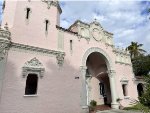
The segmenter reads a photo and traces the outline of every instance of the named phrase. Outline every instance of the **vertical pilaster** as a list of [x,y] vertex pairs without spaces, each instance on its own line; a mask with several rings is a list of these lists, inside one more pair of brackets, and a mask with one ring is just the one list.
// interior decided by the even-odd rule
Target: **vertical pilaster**
[[111,93],[112,100],[111,107],[114,109],[119,109],[119,105],[117,101],[117,95],[116,91],[115,80],[114,75],[115,77],[115,71],[113,70],[109,70],[108,73],[110,83]]
[[88,113],[88,109],[87,100],[87,94],[86,81],[86,70],[87,68],[83,66],[81,66],[80,69],[81,74],[82,78],[82,83],[81,96],[81,103],[82,109],[82,113]]

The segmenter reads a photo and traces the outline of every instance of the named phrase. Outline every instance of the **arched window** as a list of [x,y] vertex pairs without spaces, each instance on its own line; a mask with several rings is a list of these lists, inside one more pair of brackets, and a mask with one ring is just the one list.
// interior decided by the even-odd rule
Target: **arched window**
[[127,84],[122,84],[123,95],[126,96],[128,96],[127,91]]
[[26,81],[25,94],[26,95],[33,95],[37,94],[37,88],[38,80],[38,76],[35,74],[29,74],[27,77]]
[[29,19],[29,15],[31,10],[30,8],[26,8],[26,19]]
[[103,95],[104,98],[105,94],[104,83],[99,83],[100,91],[100,95]]
[[140,82],[137,86],[138,96],[141,97],[143,93],[143,84],[141,83]]
[[46,25],[45,26],[45,30],[47,33],[48,29],[49,20],[45,20]]

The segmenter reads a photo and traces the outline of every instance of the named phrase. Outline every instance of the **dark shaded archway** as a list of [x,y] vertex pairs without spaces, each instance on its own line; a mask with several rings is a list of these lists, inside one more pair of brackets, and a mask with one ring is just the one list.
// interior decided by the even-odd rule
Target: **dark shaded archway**
[[141,83],[140,82],[137,86],[138,96],[141,97],[144,91],[143,88],[143,84]]
[[90,91],[88,92],[89,94],[88,93],[89,99],[89,101],[93,100],[97,101],[97,104],[100,105],[106,104],[110,105],[112,100],[111,99],[111,93],[109,80],[108,73],[107,74],[108,70],[107,65],[105,59],[103,55],[98,52],[94,52],[92,53],[88,56],[86,64],[87,68],[87,73],[88,71],[89,76],[91,76],[91,78],[89,82]]

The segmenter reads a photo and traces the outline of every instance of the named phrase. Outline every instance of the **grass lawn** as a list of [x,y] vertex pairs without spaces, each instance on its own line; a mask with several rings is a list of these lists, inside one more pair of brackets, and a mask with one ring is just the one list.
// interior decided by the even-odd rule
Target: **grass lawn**
[[141,111],[145,113],[150,113],[150,109],[147,107],[139,103],[135,105],[130,107],[126,107],[122,110],[136,110]]

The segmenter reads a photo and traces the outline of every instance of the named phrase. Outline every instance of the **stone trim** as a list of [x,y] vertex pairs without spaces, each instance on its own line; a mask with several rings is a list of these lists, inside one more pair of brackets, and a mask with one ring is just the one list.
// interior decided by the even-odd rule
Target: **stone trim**
[[114,48],[113,52],[116,53],[122,54],[127,56],[131,56],[130,55],[129,51],[123,50],[125,49],[118,48]]
[[23,77],[26,77],[30,71],[31,74],[32,73],[40,73],[36,75],[40,75],[38,76],[43,77],[45,69],[43,66],[43,65],[36,57],[32,59],[31,60],[26,62],[22,68],[22,73]]
[[121,84],[128,84],[129,80],[126,78],[124,77],[120,80]]
[[47,8],[50,9],[51,5],[52,5],[58,8],[60,15],[62,12],[62,10],[60,6],[58,1],[54,0],[53,1],[49,0],[43,0],[41,1],[47,4]]
[[101,53],[105,58],[105,60],[109,70],[112,68],[113,68],[113,61],[112,60],[106,52],[100,48],[96,47],[91,47],[93,48],[89,48],[85,53],[82,60],[82,66],[85,66],[86,68],[86,61],[88,57],[91,53],[96,52]]
[[29,51],[39,53],[49,55],[47,56],[51,55],[55,56],[57,60],[57,64],[60,66],[62,66],[64,62],[65,52],[58,51],[46,49],[32,46],[21,44],[16,43],[12,43],[11,46],[12,49],[16,49]]
[[127,65],[132,66],[132,64],[122,62],[116,61],[115,62],[115,63]]
[[3,30],[0,26],[0,61],[4,59],[7,53],[7,52],[9,49],[11,42],[11,34],[8,29],[7,22],[6,25],[5,25]]

